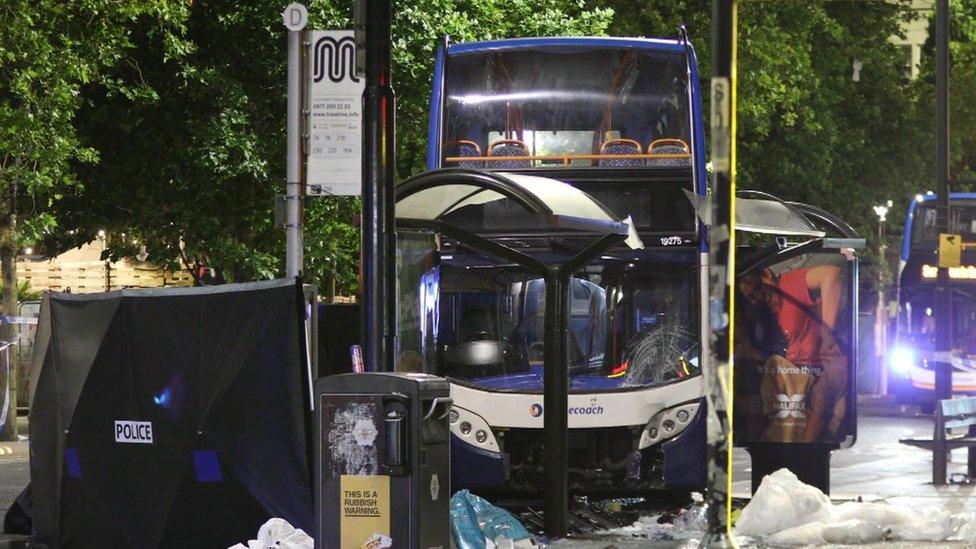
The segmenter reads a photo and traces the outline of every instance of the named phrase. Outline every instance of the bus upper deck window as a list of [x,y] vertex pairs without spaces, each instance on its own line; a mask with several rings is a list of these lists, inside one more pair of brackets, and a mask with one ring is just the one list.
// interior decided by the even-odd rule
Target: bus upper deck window
[[[661,147],[677,147],[691,142],[691,114],[686,59],[681,52],[637,51],[615,47],[574,48],[563,50],[540,47],[497,51],[477,51],[451,55],[445,75],[442,143],[449,144],[465,141],[480,144],[486,169],[607,166],[689,166],[688,158],[672,157],[653,159],[653,155],[687,154],[691,152],[667,149],[648,151],[647,145],[662,139],[677,140]],[[444,149],[443,165],[458,165],[463,159]],[[508,143],[491,149],[492,142],[515,139],[525,147]],[[503,155],[529,158],[491,159]],[[602,158],[634,154],[634,158]],[[638,144],[636,152],[625,139]]]

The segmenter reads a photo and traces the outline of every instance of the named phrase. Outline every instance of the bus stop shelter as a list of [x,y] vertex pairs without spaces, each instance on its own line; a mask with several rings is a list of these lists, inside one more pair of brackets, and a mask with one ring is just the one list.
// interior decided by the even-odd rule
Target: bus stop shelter
[[[542,177],[456,168],[427,172],[406,180],[397,187],[396,202],[397,227],[430,231],[485,254],[516,264],[539,275],[545,281],[545,303],[543,373],[544,435],[544,494],[545,528],[548,535],[560,537],[566,534],[569,498],[568,479],[568,404],[569,380],[566,336],[570,322],[567,309],[569,281],[573,273],[601,254],[623,243],[632,248],[644,247],[629,221],[617,219],[605,206],[588,194],[564,182]],[[518,234],[542,237],[573,236],[582,246],[557,261],[541,259],[496,236]]]

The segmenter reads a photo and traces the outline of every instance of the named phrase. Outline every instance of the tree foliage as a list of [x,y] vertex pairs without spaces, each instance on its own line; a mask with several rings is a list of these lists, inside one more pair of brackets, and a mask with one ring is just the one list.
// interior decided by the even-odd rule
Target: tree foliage
[[[954,0],[950,4],[950,172],[954,179],[972,181],[976,176],[976,134],[970,129],[976,126],[976,0]],[[919,77],[916,83],[920,95],[919,120],[924,126],[926,135],[930,136],[926,144],[934,162],[936,126],[935,69],[935,11],[929,15],[929,37],[924,47]],[[976,185],[968,182],[954,185],[953,190],[976,190]],[[938,184],[933,175],[924,188],[933,191]]]
[[[15,187],[29,198],[20,208],[25,220],[24,237],[35,240],[45,228],[50,228],[55,221],[42,197],[56,197],[66,189],[79,184],[72,164],[91,164],[98,160],[101,151],[81,141],[76,130],[75,115],[82,103],[82,90],[102,78],[107,68],[126,62],[131,49],[130,28],[138,19],[148,28],[157,27],[179,15],[179,8],[166,1],[150,2],[143,0],[80,0],[69,2],[57,0],[8,0],[0,6],[0,126],[0,193],[7,197]],[[13,205],[4,201],[7,209]]]
[[[899,33],[899,24],[908,14],[899,4],[882,2],[826,2],[811,6],[799,3],[777,3],[774,10],[768,2],[749,12],[744,4],[743,19],[754,18],[758,28],[774,27],[784,30],[779,44],[748,41],[742,51],[742,82],[741,181],[747,186],[768,190],[785,198],[812,203],[827,208],[852,223],[862,234],[871,235],[876,222],[871,207],[889,198],[905,205],[929,171],[928,155],[918,147],[926,138],[916,119],[916,96],[905,74],[902,53],[888,38]],[[771,82],[763,76],[775,73]]]
[[[273,195],[284,191],[285,38],[279,6],[255,0],[178,2],[86,0],[71,2],[13,0],[0,9],[7,31],[0,45],[0,110],[0,186],[17,179],[34,198],[21,204],[31,214],[26,235],[33,241],[43,240],[51,252],[87,241],[100,229],[107,230],[113,256],[134,254],[145,246],[151,260],[184,267],[211,265],[226,281],[265,278],[283,273],[284,232],[273,227]],[[934,107],[930,46],[919,80],[905,78],[902,52],[890,41],[911,13],[906,2],[790,2],[750,0],[740,2],[738,55],[739,185],[822,206],[841,215],[867,236],[875,233],[872,205],[891,198],[899,212],[916,191],[933,187]],[[635,2],[623,0],[407,0],[395,4],[393,76],[398,99],[397,168],[401,178],[423,169],[433,57],[445,34],[458,41],[534,35],[622,35],[677,36],[679,24],[686,24],[695,43],[705,90],[710,73],[710,0]],[[357,198],[326,198],[306,201],[306,272],[313,281],[328,289],[335,280],[339,293],[353,291],[358,253]],[[976,175],[976,136],[965,130],[976,121],[976,0],[953,2],[953,151],[956,176]],[[309,1],[310,28],[350,28],[352,3],[331,0]],[[861,67],[854,80],[855,59]]]
[[[887,270],[877,260],[876,223],[872,206],[890,199],[896,203],[889,218],[896,221],[915,192],[927,187],[932,171],[934,146],[929,121],[934,116],[923,112],[923,84],[910,82],[905,73],[903,54],[890,38],[900,34],[901,24],[914,16],[908,2],[856,1],[785,2],[772,0],[739,1],[737,55],[738,96],[737,181],[739,188],[763,190],[784,199],[808,202],[838,214],[869,239],[865,280],[876,280],[877,269]],[[678,0],[664,4],[631,3],[620,0],[593,0],[594,5],[611,6],[617,14],[610,33],[676,36],[676,26],[686,23],[696,47],[703,89],[707,90],[710,76],[711,0]],[[889,250],[896,249],[897,229],[889,241]],[[855,80],[855,60],[861,65]]]
[[[765,190],[785,199],[812,202],[841,215],[865,234],[871,234],[872,207],[880,198],[908,199],[928,173],[928,164],[920,154],[919,143],[925,141],[924,126],[916,122],[917,91],[905,76],[902,53],[890,38],[899,34],[901,22],[912,16],[905,3],[844,1],[796,2],[749,0],[738,3],[738,187]],[[700,64],[703,89],[709,89],[711,29],[710,0],[679,0],[665,4],[631,3],[618,0],[594,0],[600,5],[612,7],[617,14],[610,33],[675,36],[678,24],[688,25]],[[861,62],[857,81],[854,77],[854,60]]]
[[[180,22],[163,32],[153,32],[143,23],[132,30],[133,51],[126,63],[116,65],[111,83],[87,87],[79,117],[79,132],[85,143],[102,154],[98,164],[76,166],[84,185],[68,193],[57,203],[57,216],[72,233],[51,233],[47,242],[55,249],[89,240],[100,228],[109,232],[112,255],[131,255],[145,245],[150,260],[191,268],[202,264],[214,268],[223,280],[252,280],[283,274],[284,233],[273,225],[273,195],[284,192],[286,37],[278,5],[256,1],[222,2],[201,0],[188,5]],[[464,40],[523,35],[601,34],[610,22],[609,10],[585,10],[579,0],[489,1],[423,0],[399,4],[395,13],[393,73],[398,100],[398,169],[401,177],[422,169],[434,50],[445,34]],[[339,293],[355,289],[359,233],[351,224],[360,204],[354,198],[324,198],[306,200],[306,277],[325,288],[337,283]],[[351,2],[309,1],[310,28],[351,28]]]
[[[56,218],[47,207],[62,194],[80,185],[72,165],[95,163],[100,151],[84,143],[77,130],[75,115],[82,102],[81,93],[85,86],[98,82],[109,68],[125,61],[131,45],[129,32],[132,24],[139,20],[152,27],[163,25],[176,13],[168,1],[148,2],[141,0],[78,0],[71,2],[56,0],[9,0],[0,5],[0,271],[2,307],[7,314],[17,310],[18,297],[27,297],[28,285],[16,283],[17,218],[22,218],[25,236],[31,240],[55,228]],[[0,418],[0,440],[17,440],[16,407],[4,405],[6,417]],[[0,373],[0,383],[11,388],[6,398],[16,402],[16,368]],[[13,325],[6,325],[0,332],[5,341],[13,341]],[[26,196],[27,200],[18,201],[18,195]]]

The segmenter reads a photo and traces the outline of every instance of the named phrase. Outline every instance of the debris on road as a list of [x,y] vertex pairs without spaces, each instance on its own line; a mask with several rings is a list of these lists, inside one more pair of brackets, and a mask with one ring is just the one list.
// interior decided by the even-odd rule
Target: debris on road
[[[706,510],[707,508],[699,494],[693,494],[692,502],[686,506],[665,511],[656,511],[634,517],[630,523],[600,530],[591,530],[575,539],[569,538],[552,542],[547,547],[554,549],[565,547],[575,549],[603,549],[611,547],[620,549],[634,547],[647,547],[651,544],[664,544],[670,547],[697,547],[707,527]],[[627,516],[631,512],[623,511],[632,505],[621,505],[616,514]],[[612,500],[603,503],[603,507],[615,508],[620,500]],[[600,502],[593,502],[588,505],[591,511],[596,507],[600,506]],[[572,514],[576,515],[578,511],[573,509]],[[643,502],[645,513],[647,502]]]
[[952,513],[942,508],[917,508],[909,509],[884,503],[851,502],[835,505],[818,489],[802,482],[788,469],[780,469],[764,478],[757,492],[743,510],[735,526],[737,534],[763,538],[774,544],[792,545],[859,544],[887,541],[976,541],[976,514],[969,512]]
[[521,522],[509,512],[465,490],[460,490],[453,495],[450,502],[450,511],[452,536],[458,549],[477,549],[534,547],[532,536]]

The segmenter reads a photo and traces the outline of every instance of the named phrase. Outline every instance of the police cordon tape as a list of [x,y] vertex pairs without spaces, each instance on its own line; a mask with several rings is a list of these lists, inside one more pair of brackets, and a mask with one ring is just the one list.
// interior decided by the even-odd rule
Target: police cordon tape
[[955,368],[962,370],[976,372],[976,357],[966,357],[954,355],[952,351],[916,351],[918,358],[931,362],[941,362],[948,363]]
[[33,325],[38,323],[38,317],[8,316],[2,316],[0,319],[0,323],[5,324],[24,324]]

